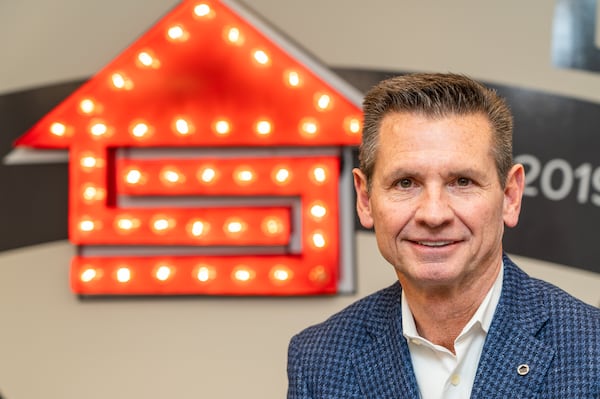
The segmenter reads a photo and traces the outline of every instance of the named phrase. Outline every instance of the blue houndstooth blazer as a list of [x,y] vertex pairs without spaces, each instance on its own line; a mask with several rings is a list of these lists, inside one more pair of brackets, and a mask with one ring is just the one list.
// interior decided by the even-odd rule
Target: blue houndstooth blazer
[[[556,287],[528,276],[505,255],[503,291],[480,358],[471,398],[550,399],[600,399],[600,309],[584,304]],[[419,392],[413,371],[407,344],[402,334],[401,309],[401,286],[397,283],[359,301],[319,325],[310,327],[291,339],[288,355],[288,399],[329,399],[368,398],[372,399],[419,398]],[[529,364],[530,372],[522,376],[516,371],[520,364]]]

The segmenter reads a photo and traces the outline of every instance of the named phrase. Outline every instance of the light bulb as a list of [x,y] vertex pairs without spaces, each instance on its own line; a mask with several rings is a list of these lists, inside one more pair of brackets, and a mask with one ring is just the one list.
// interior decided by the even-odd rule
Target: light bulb
[[302,120],[300,127],[301,133],[306,137],[310,137],[315,136],[318,132],[318,126],[317,121],[311,118],[306,118]]
[[97,274],[96,270],[92,268],[87,268],[80,274],[80,278],[82,282],[91,282],[95,277],[96,279]]
[[79,103],[79,107],[82,113],[86,114],[90,114],[94,112],[96,106],[93,100],[87,98],[83,100]]
[[209,223],[206,222],[202,220],[196,219],[197,220],[192,220],[188,225],[187,229],[189,233],[190,234],[194,237],[200,237],[207,234],[208,232],[210,227]]
[[50,126],[50,133],[58,137],[61,137],[65,135],[67,131],[67,130],[66,126],[62,123],[56,122]]
[[310,209],[311,214],[314,218],[319,219],[323,218],[327,213],[327,209],[321,204],[319,203],[315,203],[317,204],[312,205]]
[[284,265],[276,265],[271,269],[270,274],[270,279],[275,283],[283,283],[287,282],[291,280],[293,276],[293,271]]
[[239,168],[234,172],[234,179],[238,184],[242,185],[246,185],[251,183],[255,181],[256,179],[256,175],[254,171],[249,167],[245,166],[243,166]]
[[115,73],[111,75],[111,82],[113,87],[120,90],[129,90],[133,88],[133,82],[125,75],[121,73]]
[[185,182],[185,176],[181,172],[176,169],[172,167],[167,167],[162,170],[160,174],[160,178],[163,183],[167,185],[171,185]]
[[102,123],[94,123],[90,128],[90,133],[95,137],[101,137],[107,135],[108,131],[108,128],[106,124]]
[[232,275],[234,279],[240,282],[247,282],[253,279],[255,275],[255,272],[251,269],[245,266],[237,266],[233,271]]
[[236,219],[231,219],[225,223],[225,232],[234,235],[240,234],[246,230],[247,226],[242,220]]
[[237,27],[227,27],[229,28],[225,28],[224,34],[225,40],[231,44],[233,44],[239,46],[243,44],[245,40],[245,38]]
[[183,136],[187,135],[193,132],[193,127],[191,123],[185,119],[181,118],[174,120],[174,125],[175,131],[179,134]]
[[320,184],[326,182],[327,178],[327,174],[326,170],[322,167],[318,166],[318,167],[313,168],[311,175],[312,180]]
[[211,183],[215,181],[217,176],[216,170],[210,167],[206,167],[201,169],[200,169],[197,174],[198,179],[203,182],[206,183]]
[[137,138],[143,138],[149,135],[150,133],[150,128],[146,123],[140,122],[133,125],[130,130],[132,135]]
[[326,245],[326,240],[323,234],[319,232],[315,232],[317,233],[312,234],[311,238],[313,245],[317,248],[324,248]]
[[140,170],[136,169],[131,169],[126,173],[125,177],[125,181],[129,184],[137,184],[141,182],[143,178],[143,176]]
[[131,270],[127,267],[121,267],[117,270],[116,274],[116,278],[118,282],[123,283],[129,282],[131,279]]
[[89,219],[84,219],[79,222],[79,230],[83,232],[89,232],[93,231],[96,227],[96,224],[93,220]]
[[289,169],[282,167],[277,169],[276,169],[273,175],[273,177],[274,181],[278,184],[283,184],[288,183],[291,179],[291,173]]
[[278,218],[273,217],[269,217],[264,220],[262,224],[262,229],[265,234],[270,235],[275,235],[280,234],[283,230],[283,225],[282,221]]
[[219,135],[224,136],[230,133],[231,129],[230,123],[228,121],[224,120],[217,120],[213,126],[214,131]]
[[359,134],[361,131],[362,127],[361,120],[357,118],[353,117],[349,117],[345,119],[344,124],[345,130],[349,133],[354,135],[355,134]]
[[215,278],[216,276],[216,271],[214,267],[207,265],[199,265],[196,270],[195,274],[198,281],[202,282],[206,282],[211,280]]
[[214,12],[210,7],[208,4],[201,3],[203,4],[199,4],[194,7],[194,14],[199,17],[206,17],[211,16],[215,13]]
[[323,111],[331,108],[332,104],[332,100],[330,96],[326,94],[318,94],[317,93],[315,102],[316,104],[316,108],[321,111]]
[[167,280],[171,277],[172,271],[171,267],[167,265],[162,265],[157,268],[157,269],[155,273],[156,278],[160,281],[164,281],[163,282]]
[[302,85],[302,80],[298,72],[294,71],[286,71],[284,74],[284,80],[287,85],[293,88],[296,88]]
[[180,25],[174,25],[170,27],[169,27],[167,31],[167,36],[169,40],[176,42],[182,42],[187,40],[189,36],[189,33]]
[[255,50],[253,54],[253,57],[256,62],[260,65],[264,66],[268,66],[270,63],[270,59],[268,55],[265,51],[261,50]]
[[272,131],[272,123],[267,120],[260,120],[256,123],[255,128],[255,130],[258,135],[263,136],[269,135]]

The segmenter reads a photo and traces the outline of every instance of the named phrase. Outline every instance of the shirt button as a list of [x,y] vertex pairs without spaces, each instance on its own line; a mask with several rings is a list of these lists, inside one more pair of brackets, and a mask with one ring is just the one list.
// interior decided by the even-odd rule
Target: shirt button
[[413,339],[415,338],[411,339],[411,342],[416,345],[421,345],[421,341],[417,339]]
[[459,385],[460,381],[460,375],[456,374],[454,374],[453,376],[452,374],[450,381],[453,386],[455,386]]

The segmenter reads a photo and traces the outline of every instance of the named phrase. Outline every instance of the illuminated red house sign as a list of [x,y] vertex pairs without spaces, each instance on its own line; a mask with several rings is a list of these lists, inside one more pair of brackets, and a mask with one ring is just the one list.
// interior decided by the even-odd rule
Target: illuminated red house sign
[[69,237],[79,250],[71,265],[71,285],[73,292],[84,295],[294,295],[332,293],[353,289],[352,260],[353,211],[351,203],[350,152],[360,142],[360,94],[232,1],[184,1],[126,50],[16,141],[16,148],[69,149]]

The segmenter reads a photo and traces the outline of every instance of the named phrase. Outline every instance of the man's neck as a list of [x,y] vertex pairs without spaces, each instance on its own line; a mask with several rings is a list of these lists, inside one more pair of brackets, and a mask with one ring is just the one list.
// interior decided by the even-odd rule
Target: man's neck
[[454,342],[469,321],[473,316],[496,281],[500,268],[497,268],[488,276],[464,287],[437,287],[429,289],[423,289],[423,287],[416,287],[399,277],[401,283],[419,335],[433,343],[442,346],[455,353]]

